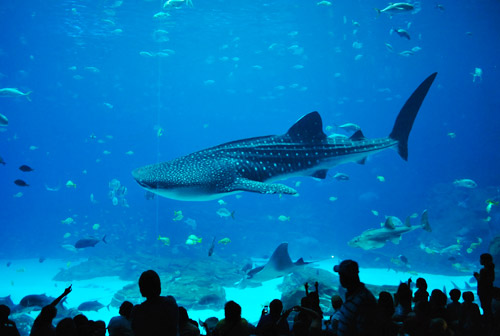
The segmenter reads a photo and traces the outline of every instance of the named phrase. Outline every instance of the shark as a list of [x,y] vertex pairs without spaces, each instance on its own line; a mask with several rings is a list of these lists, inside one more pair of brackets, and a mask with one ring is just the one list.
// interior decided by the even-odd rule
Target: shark
[[246,274],[246,279],[253,281],[261,282],[285,276],[293,272],[302,266],[309,264],[300,257],[296,262],[292,262],[288,252],[288,243],[284,242],[279,245],[275,250],[266,264],[261,266],[256,267],[250,270]]
[[348,245],[352,247],[358,247],[366,250],[377,249],[383,247],[389,241],[395,244],[399,244],[404,234],[420,228],[430,233],[432,230],[428,221],[428,215],[427,210],[424,210],[421,217],[420,225],[416,225],[412,226],[410,223],[410,218],[407,217],[404,224],[395,216],[388,216],[383,224],[381,228],[375,228],[366,230],[360,235],[354,238],[348,242]]
[[418,112],[437,74],[433,73],[421,83],[404,104],[397,117],[392,130],[388,137],[367,139],[360,129],[350,137],[328,137],[324,132],[320,114],[316,111],[303,115],[285,134],[256,137],[229,142],[180,157],[169,161],[143,166],[132,171],[132,175],[139,185],[148,191],[170,199],[189,201],[209,201],[240,192],[251,192],[265,194],[280,194],[297,195],[296,189],[283,184],[274,182],[298,176],[310,176],[324,180],[329,169],[338,165],[350,162],[356,162],[364,164],[368,156],[393,147],[406,162],[408,155],[408,138]]

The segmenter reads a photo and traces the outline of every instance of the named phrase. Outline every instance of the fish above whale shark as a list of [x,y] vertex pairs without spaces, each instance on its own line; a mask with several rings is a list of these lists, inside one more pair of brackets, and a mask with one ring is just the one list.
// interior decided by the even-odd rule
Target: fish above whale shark
[[165,162],[149,165],[135,169],[132,173],[133,177],[144,189],[167,198],[189,201],[204,201],[217,199],[232,194],[245,191],[266,194],[297,194],[296,190],[286,185],[272,182],[298,176],[310,176],[322,179],[326,178],[327,172],[331,167],[350,162],[364,163],[368,156],[389,148],[396,148],[399,154],[406,161],[408,157],[408,138],[418,112],[437,74],[433,73],[423,81],[407,100],[396,119],[392,131],[386,138],[367,139],[359,129],[349,138],[337,137],[329,138],[323,131],[322,120],[318,112],[312,112],[302,117],[283,135],[262,136],[229,142]]

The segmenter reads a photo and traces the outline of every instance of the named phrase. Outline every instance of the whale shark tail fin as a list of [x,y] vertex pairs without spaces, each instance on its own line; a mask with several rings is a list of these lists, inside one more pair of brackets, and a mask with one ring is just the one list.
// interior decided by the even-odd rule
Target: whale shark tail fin
[[395,139],[398,143],[398,154],[406,161],[408,157],[408,138],[418,112],[437,74],[437,71],[425,79],[407,100],[396,119],[393,129],[388,138]]

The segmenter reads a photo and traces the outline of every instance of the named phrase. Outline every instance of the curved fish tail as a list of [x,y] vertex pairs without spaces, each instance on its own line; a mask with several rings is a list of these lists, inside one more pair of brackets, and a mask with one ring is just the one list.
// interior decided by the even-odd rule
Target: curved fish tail
[[388,138],[395,139],[398,143],[398,154],[406,161],[408,157],[408,138],[419,109],[429,90],[437,74],[437,71],[425,79],[407,100],[396,119],[393,129]]

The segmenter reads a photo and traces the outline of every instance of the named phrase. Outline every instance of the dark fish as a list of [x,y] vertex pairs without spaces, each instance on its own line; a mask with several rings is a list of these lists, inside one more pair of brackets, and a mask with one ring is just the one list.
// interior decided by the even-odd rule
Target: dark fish
[[29,186],[25,181],[18,179],[14,181],[15,184],[21,187],[25,187]]
[[97,301],[86,301],[88,302],[84,302],[78,306],[78,310],[83,311],[94,311],[96,312],[103,308],[105,306]]
[[215,245],[216,238],[214,237],[208,252],[208,256],[210,257],[213,253]]
[[[95,247],[95,245],[101,241],[101,239],[93,238],[84,238],[86,239],[81,239],[76,242],[75,244],[75,248],[80,248]],[[105,235],[102,239],[103,242],[107,244],[106,239],[105,241],[106,236]]]
[[10,267],[11,263],[10,261],[5,264],[7,265],[5,266]]
[[46,259],[45,257],[40,257],[39,259],[39,263],[43,263]]
[[42,295],[28,295],[22,298],[19,304],[21,306],[26,308],[29,307],[37,307],[42,308],[47,305],[48,305],[53,302],[55,298],[49,297],[44,294],[40,294]]
[[408,260],[406,256],[402,255],[398,255],[400,256],[398,257],[404,264],[408,264]]
[[411,38],[409,34],[406,30],[402,29],[397,29],[396,32],[399,36],[407,39],[410,40]]
[[24,172],[30,172],[35,170],[30,167],[26,165],[23,165],[19,167],[19,171],[20,170]]
[[0,155],[0,164],[1,164],[5,165],[6,163]]

